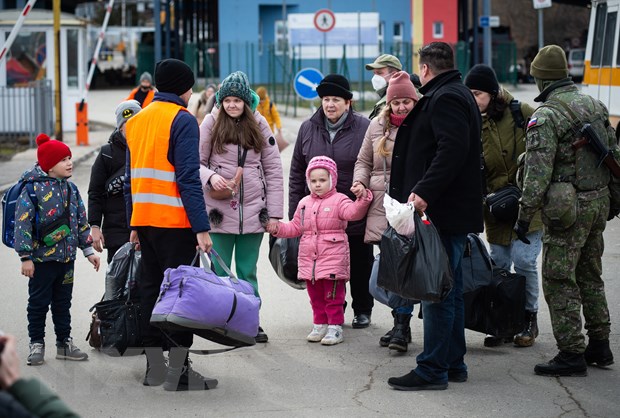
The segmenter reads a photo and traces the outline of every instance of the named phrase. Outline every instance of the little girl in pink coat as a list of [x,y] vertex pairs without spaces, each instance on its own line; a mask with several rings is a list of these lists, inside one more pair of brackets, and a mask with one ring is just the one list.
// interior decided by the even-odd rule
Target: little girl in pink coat
[[344,320],[345,283],[350,279],[349,246],[346,233],[347,221],[354,221],[363,219],[373,198],[369,189],[364,197],[353,201],[345,195],[336,191],[337,177],[337,164],[331,159],[324,156],[318,156],[311,159],[306,170],[306,178],[311,194],[305,197],[299,202],[293,220],[289,222],[270,222],[266,230],[276,237],[289,238],[301,236],[299,247],[298,264],[298,278],[307,281],[307,288],[313,312],[313,331],[306,337],[309,342],[320,342],[324,345],[334,345],[343,341],[342,325]]

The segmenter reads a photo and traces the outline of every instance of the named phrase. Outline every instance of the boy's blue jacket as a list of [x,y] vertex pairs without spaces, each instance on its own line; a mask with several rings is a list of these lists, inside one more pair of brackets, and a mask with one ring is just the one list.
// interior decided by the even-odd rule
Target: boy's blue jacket
[[[92,241],[84,203],[76,187],[70,185],[68,180],[61,180],[49,176],[36,164],[33,168],[22,175],[20,181],[28,180],[33,182],[34,190],[38,200],[38,208],[35,208],[29,196],[26,188],[23,189],[16,205],[15,222],[15,250],[21,256],[31,256],[34,262],[42,262],[53,261],[65,263],[75,260],[77,248],[82,249],[85,257],[93,254]],[[42,241],[33,240],[34,220],[38,210],[38,224],[48,223],[63,216],[63,212],[68,196],[67,192],[72,192],[70,204],[71,233],[63,240],[50,247],[45,245]]]

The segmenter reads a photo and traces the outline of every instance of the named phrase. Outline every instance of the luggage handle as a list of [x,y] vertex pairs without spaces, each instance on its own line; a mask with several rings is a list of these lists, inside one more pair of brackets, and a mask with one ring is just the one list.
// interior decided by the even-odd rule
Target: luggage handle
[[[228,267],[219,255],[214,249],[210,249],[212,250],[208,253],[209,257],[213,263],[217,263],[224,271],[234,283],[238,284],[239,282],[237,278]],[[191,265],[195,265],[195,264],[199,256],[201,260],[205,271],[206,272],[216,274],[211,270],[209,261],[206,256],[205,252],[201,249],[198,249],[194,258],[192,261]]]

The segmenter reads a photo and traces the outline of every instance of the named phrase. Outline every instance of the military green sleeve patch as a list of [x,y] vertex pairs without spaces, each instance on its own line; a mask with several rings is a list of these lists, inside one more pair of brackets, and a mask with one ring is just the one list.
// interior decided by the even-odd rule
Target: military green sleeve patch
[[526,150],[533,150],[537,149],[541,147],[541,140],[539,130],[534,128],[535,129],[530,129],[527,131],[526,142]]

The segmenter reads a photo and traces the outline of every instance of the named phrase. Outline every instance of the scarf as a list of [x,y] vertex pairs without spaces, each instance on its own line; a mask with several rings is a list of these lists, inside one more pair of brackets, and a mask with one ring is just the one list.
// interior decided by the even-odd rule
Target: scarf
[[409,114],[399,115],[391,113],[389,117],[390,117],[390,121],[391,125],[398,127],[399,127],[407,116]]
[[342,127],[348,115],[348,111],[345,111],[338,121],[334,123],[330,122],[329,119],[325,118],[325,125],[328,132],[330,136],[330,142],[334,141],[335,136],[337,133]]

